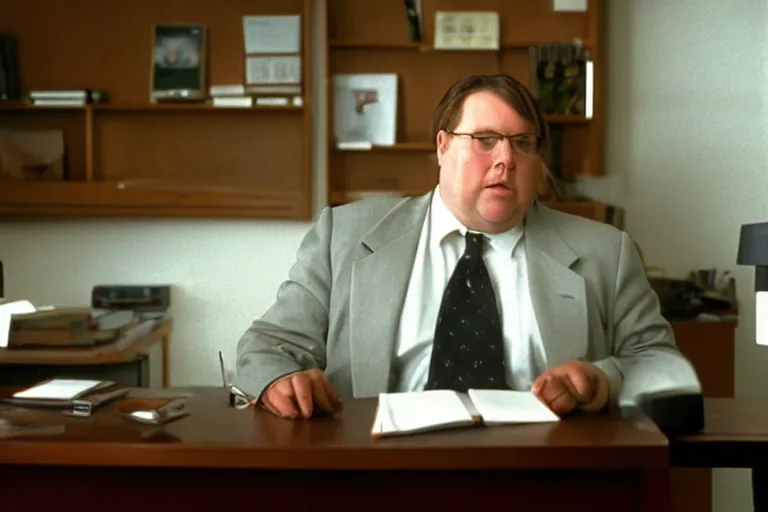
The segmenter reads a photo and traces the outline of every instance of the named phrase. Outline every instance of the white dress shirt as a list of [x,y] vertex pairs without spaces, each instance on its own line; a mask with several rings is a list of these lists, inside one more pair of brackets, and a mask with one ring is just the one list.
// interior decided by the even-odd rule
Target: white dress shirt
[[[448,209],[442,200],[438,186],[433,195],[422,229],[400,319],[393,360],[396,377],[392,387],[395,392],[423,390],[428,378],[435,327],[443,293],[455,266],[465,248],[465,234],[467,230]],[[513,389],[528,390],[539,373],[545,369],[544,348],[530,297],[524,243],[524,227],[518,226],[506,232],[497,234],[485,234],[490,241],[483,246],[484,261],[494,287],[502,325],[507,386]]]

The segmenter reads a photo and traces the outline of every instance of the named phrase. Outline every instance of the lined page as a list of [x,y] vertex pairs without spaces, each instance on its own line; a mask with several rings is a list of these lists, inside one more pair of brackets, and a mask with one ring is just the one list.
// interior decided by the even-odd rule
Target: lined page
[[482,418],[485,424],[503,424],[522,423],[555,422],[561,419],[533,394],[527,391],[470,389],[468,394]]
[[382,435],[402,434],[434,430],[451,426],[473,425],[473,420],[471,415],[456,392],[448,390],[430,390],[419,392],[387,393],[380,394],[377,416],[374,422],[372,433]]

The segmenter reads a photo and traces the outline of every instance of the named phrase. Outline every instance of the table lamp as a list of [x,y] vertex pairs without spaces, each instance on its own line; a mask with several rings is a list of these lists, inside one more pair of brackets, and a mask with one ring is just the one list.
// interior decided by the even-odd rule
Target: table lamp
[[741,225],[741,229],[738,252],[737,263],[741,265],[755,266],[755,287],[756,301],[755,306],[756,328],[756,344],[768,346],[768,222]]

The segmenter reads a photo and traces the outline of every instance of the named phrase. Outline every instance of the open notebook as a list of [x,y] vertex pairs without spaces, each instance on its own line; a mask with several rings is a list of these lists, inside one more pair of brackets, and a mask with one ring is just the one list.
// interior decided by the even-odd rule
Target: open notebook
[[450,390],[433,390],[417,392],[389,393],[380,393],[377,411],[371,433],[373,437],[403,435],[455,427],[471,426],[477,424],[492,425],[525,423],[556,422],[561,419],[535,396],[530,392],[506,390],[486,390],[470,389],[467,394],[460,393]]

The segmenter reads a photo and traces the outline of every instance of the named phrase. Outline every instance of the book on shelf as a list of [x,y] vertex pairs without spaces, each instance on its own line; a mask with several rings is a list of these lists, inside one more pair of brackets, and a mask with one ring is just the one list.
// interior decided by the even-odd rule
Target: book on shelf
[[333,76],[334,88],[334,132],[336,144],[363,143],[390,146],[396,144],[398,75],[394,74],[337,74]]
[[531,392],[510,390],[471,389],[466,393],[461,393],[451,390],[433,390],[412,392],[384,393],[379,395],[377,411],[372,427],[371,434],[374,438],[414,434],[452,428],[467,427],[479,425],[485,426],[556,422],[561,419]]
[[559,43],[534,45],[529,48],[529,61],[532,90],[537,97],[545,115],[560,115],[584,117],[590,120],[593,116],[594,88],[594,69],[591,54],[580,42],[563,44]]
[[404,0],[409,36],[409,40],[413,42],[423,42],[422,10],[422,6],[421,4],[422,0]]
[[245,79],[244,94],[253,96],[268,95],[268,98],[256,99],[256,105],[286,105],[301,106],[304,99],[297,99],[303,92],[303,77],[302,36],[301,32],[302,15],[248,15],[243,17],[243,33],[245,45]]
[[209,88],[209,94],[211,98],[220,97],[237,97],[244,96],[246,92],[244,84],[212,84]]
[[211,103],[214,107],[244,107],[248,108],[253,106],[253,98],[249,96],[212,96]]
[[286,106],[301,107],[303,104],[303,98],[294,94],[301,94],[300,86],[298,90],[289,89],[289,94],[263,95],[241,84],[234,85],[214,85],[209,88],[210,100],[210,104],[215,107],[220,107],[249,108],[254,106]]
[[19,101],[21,98],[21,91],[18,58],[18,38],[15,34],[5,33],[0,33],[0,101]]
[[85,88],[86,89],[53,89],[49,90],[37,89],[29,91],[29,97],[32,101],[32,104],[38,106],[82,106],[93,103],[102,103],[107,100],[106,94],[102,91]]

